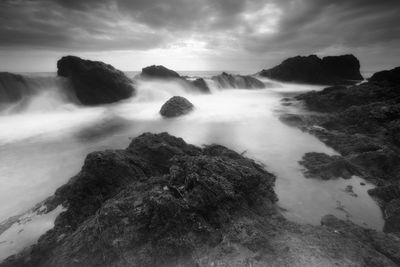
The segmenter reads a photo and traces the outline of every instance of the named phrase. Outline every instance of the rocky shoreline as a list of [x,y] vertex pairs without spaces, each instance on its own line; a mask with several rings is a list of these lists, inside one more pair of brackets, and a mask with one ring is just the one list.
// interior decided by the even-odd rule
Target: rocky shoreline
[[[307,109],[318,113],[309,115],[285,114],[281,116],[281,120],[289,124],[297,127],[314,135],[327,145],[333,148],[342,155],[333,158],[323,154],[312,157],[306,154],[301,163],[306,167],[307,173],[311,173],[322,178],[347,177],[353,175],[358,175],[375,184],[376,188],[369,191],[370,195],[377,199],[382,208],[385,219],[384,232],[400,232],[400,148],[399,144],[400,132],[400,83],[393,77],[398,77],[399,68],[374,74],[368,82],[349,87],[341,86],[328,87],[319,92],[311,92],[299,95],[292,99],[294,102],[299,101],[304,104]],[[317,168],[322,163],[322,171]]]
[[277,199],[273,188],[276,177],[254,161],[222,146],[210,145],[202,148],[187,144],[182,140],[166,133],[156,134],[146,133],[134,138],[126,150],[111,150],[91,153],[87,157],[81,171],[66,184],[58,189],[53,197],[47,200],[48,211],[61,204],[67,209],[57,217],[54,228],[41,237],[36,245],[4,261],[0,266],[266,266],[397,266],[400,262],[400,255],[397,249],[400,245],[400,239],[394,235],[381,233],[341,221],[332,216],[322,218],[322,226],[302,225],[287,221],[279,212],[275,204]]

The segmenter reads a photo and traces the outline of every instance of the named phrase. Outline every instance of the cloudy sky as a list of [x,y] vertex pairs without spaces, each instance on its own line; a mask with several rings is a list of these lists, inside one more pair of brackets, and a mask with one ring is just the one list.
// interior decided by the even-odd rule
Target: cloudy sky
[[74,54],[85,58],[105,61],[122,70],[138,70],[145,66],[153,64],[161,64],[177,70],[244,70],[253,71],[273,66],[289,56],[310,54],[329,55],[353,53],[360,59],[364,71],[371,71],[400,65],[400,0],[0,0],[0,71],[55,71],[57,58],[67,54]]

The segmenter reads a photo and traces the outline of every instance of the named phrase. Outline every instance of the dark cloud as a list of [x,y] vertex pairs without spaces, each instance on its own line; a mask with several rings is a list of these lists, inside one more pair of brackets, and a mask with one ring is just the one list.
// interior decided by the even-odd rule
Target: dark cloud
[[55,51],[75,51],[148,50],[156,48],[167,48],[174,45],[186,45],[184,40],[195,40],[204,44],[204,48],[219,54],[222,58],[227,55],[263,55],[270,54],[289,55],[328,51],[333,47],[339,47],[344,51],[355,49],[377,47],[389,51],[397,51],[400,44],[400,0],[394,0],[171,0],[0,0],[0,49],[45,49]]

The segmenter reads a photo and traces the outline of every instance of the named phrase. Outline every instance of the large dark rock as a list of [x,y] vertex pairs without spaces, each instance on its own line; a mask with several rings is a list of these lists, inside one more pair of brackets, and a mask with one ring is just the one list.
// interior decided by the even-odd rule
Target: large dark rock
[[179,116],[184,115],[190,112],[194,109],[194,105],[185,98],[180,96],[175,96],[171,98],[165,103],[164,103],[160,110],[160,114],[165,117],[175,117]]
[[134,88],[130,79],[122,72],[109,65],[102,62],[86,60],[73,56],[67,56],[62,58],[57,62],[58,76],[66,77],[70,79],[75,95],[80,102],[85,105],[95,105],[111,103],[131,97],[134,92]]
[[67,210],[59,215],[54,229],[46,233],[33,248],[28,257],[18,262],[11,258],[2,266],[174,266],[178,265],[193,266],[197,260],[195,250],[204,247],[211,248],[222,241],[223,228],[241,211],[248,212],[252,206],[275,202],[277,200],[272,188],[275,177],[253,161],[224,147],[216,145],[200,148],[186,144],[182,139],[163,134],[144,134],[134,139],[126,150],[95,152],[87,156],[82,171],[54,193],[59,202],[67,206]]
[[14,103],[20,100],[25,96],[33,93],[27,82],[25,78],[21,75],[5,72],[0,72],[0,104],[5,103]]
[[309,56],[299,56],[286,59],[279,65],[267,70],[262,70],[259,75],[273,79],[288,82],[292,82],[312,84],[347,84],[356,83],[364,79],[363,78],[360,73],[360,64],[357,58],[352,55],[333,56],[325,57],[321,59],[315,55],[311,55]]
[[151,65],[153,66],[149,66],[142,69],[141,75],[142,77],[151,78],[167,79],[172,78],[181,78],[181,76],[176,72],[161,65]]
[[236,75],[232,75],[225,72],[222,73],[222,74],[215,76],[212,77],[212,80],[216,83],[218,87],[226,89],[232,88],[249,89],[260,89],[265,88],[265,87],[264,83],[257,79],[251,76]]
[[369,80],[369,81],[374,82],[385,82],[397,84],[400,84],[400,67],[396,67],[396,68],[390,70],[386,70],[378,72],[372,75],[372,76]]

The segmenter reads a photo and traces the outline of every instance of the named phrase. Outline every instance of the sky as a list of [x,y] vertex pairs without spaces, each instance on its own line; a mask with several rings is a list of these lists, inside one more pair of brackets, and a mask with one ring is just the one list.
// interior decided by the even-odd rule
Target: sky
[[65,55],[75,55],[88,59],[104,61],[122,70],[138,70],[152,64],[162,65],[177,70],[246,70],[250,72],[272,67],[286,58],[298,55],[316,54],[320,56],[330,55],[353,54],[359,58],[363,71],[373,71],[400,66],[400,0],[134,0],[0,0],[0,71],[23,72],[42,71],[55,71],[57,59]]

